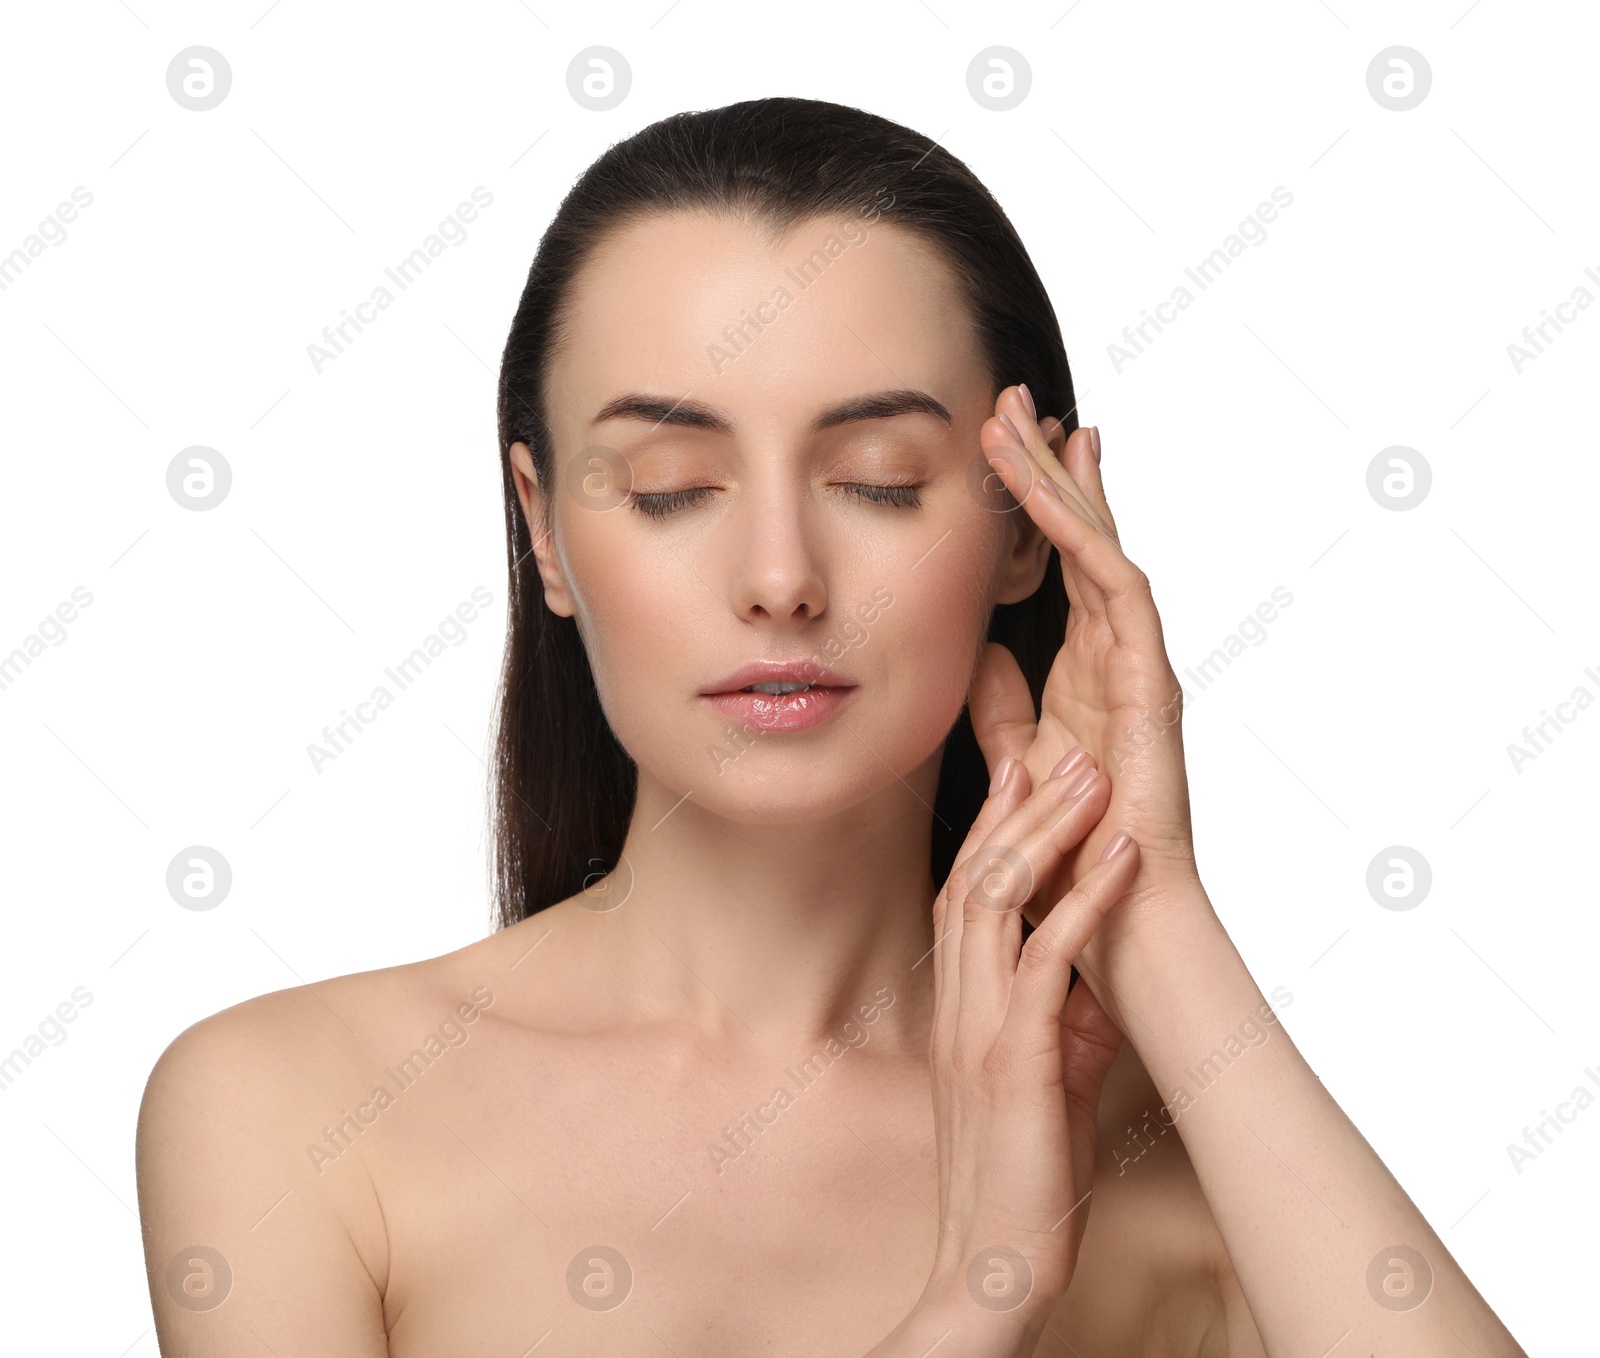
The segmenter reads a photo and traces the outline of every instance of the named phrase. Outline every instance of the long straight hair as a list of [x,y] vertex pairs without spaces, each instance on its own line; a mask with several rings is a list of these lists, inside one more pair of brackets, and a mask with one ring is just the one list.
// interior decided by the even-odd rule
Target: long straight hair
[[[1017,233],[996,201],[962,161],[928,138],[883,117],[831,102],[776,96],[670,116],[607,149],[569,190],[540,242],[503,351],[497,399],[507,538],[509,627],[494,723],[490,800],[492,889],[497,927],[506,927],[578,892],[618,864],[633,810],[638,771],[606,719],[576,623],[545,608],[529,527],[516,492],[509,449],[518,441],[528,445],[547,507],[556,459],[544,406],[553,351],[562,343],[574,276],[608,233],[653,214],[701,209],[779,231],[806,218],[863,211],[910,231],[941,252],[961,285],[995,397],[1007,385],[1026,381],[1040,411],[1057,414],[1069,432],[1077,427],[1076,403],[1061,331],[1047,293]],[[987,769],[964,707],[945,741],[935,802],[931,855],[932,880],[941,885],[987,793]],[[1038,706],[1048,671],[1064,639],[1067,610],[1058,552],[1052,547],[1044,583],[1032,597],[993,608],[987,635],[1014,653]]]

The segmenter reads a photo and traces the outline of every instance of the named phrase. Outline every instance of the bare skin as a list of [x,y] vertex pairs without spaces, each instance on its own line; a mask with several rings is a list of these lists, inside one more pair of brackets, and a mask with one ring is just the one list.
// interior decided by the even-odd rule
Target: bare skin
[[[931,993],[922,968],[882,979],[895,998],[858,1040],[719,1171],[709,1151],[744,1112],[755,1112],[823,1042],[732,1052],[684,1025],[635,1022],[599,1000],[616,915],[583,908],[581,896],[442,958],[266,995],[207,1020],[180,1038],[153,1076],[141,1138],[141,1193],[150,1256],[164,1275],[154,1292],[163,1354],[263,1353],[251,1331],[279,1354],[501,1355],[674,1352],[724,1358],[755,1353],[864,1355],[912,1309],[933,1263],[938,1192],[927,1048]],[[1038,1342],[1037,1354],[1217,1356],[1261,1352],[1226,1335],[1250,1330],[1242,1299],[1226,1308],[1227,1259],[1176,1132],[1119,1171],[1132,1125],[1160,1102],[1129,1045],[1107,1078],[1100,1111],[1100,1155],[1078,1270]],[[219,1249],[234,1270],[233,1295],[214,1311],[190,1313],[165,1291],[165,1262],[197,1242]],[[568,1263],[597,1242],[618,1249],[634,1271],[631,1295],[616,1311],[586,1311],[567,1290]],[[465,1002],[479,1010],[464,1041],[427,1065],[399,1066]],[[357,1119],[330,1144],[323,1131],[348,1113]],[[392,1091],[392,1105],[376,1111],[375,1087]]]
[[[510,450],[549,610],[576,620],[609,722],[640,770],[623,865],[584,893],[446,957],[260,997],[182,1033],[153,1071],[139,1123],[140,1198],[157,1324],[166,1354],[395,1354],[768,1353],[919,1358],[945,1339],[966,1358],[1363,1352],[1520,1354],[1512,1339],[1280,1029],[1162,1130],[1189,1068],[1271,1011],[1205,897],[1195,866],[1172,677],[1147,581],[1122,553],[1100,478],[1097,435],[1036,416],[1029,393],[984,370],[956,281],[923,242],[885,223],[803,222],[774,240],[728,219],[683,213],[636,223],[604,243],[582,274],[546,401],[557,468],[542,488],[523,444]],[[702,693],[746,661],[821,655],[856,684],[846,707],[822,725],[737,740]],[[944,736],[966,702],[995,782],[947,887],[928,873],[931,818]],[[992,606],[1064,586],[1073,613],[1039,713],[1009,653],[983,640]],[[826,238],[838,246],[821,276],[733,357],[710,346]],[[963,866],[1001,861],[1020,854],[1032,894],[999,910],[976,902]],[[1426,1308],[1370,1281],[1397,1244],[1423,1252],[1431,1271]],[[1035,1286],[1012,1308],[987,1304],[1004,1295],[1002,1245],[1029,1261]],[[993,466],[1023,510],[997,514],[973,485]],[[592,489],[620,465],[632,485],[625,502]],[[233,1282],[222,1305],[214,1258],[225,1257]],[[1044,580],[1052,542],[1061,550],[1061,577]]]

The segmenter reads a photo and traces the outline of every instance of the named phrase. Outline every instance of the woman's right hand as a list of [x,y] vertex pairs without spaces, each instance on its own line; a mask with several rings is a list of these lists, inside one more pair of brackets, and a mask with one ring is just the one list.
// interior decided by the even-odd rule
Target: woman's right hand
[[963,1336],[953,1350],[969,1355],[1029,1354],[1073,1274],[1089,1206],[1096,1147],[1096,1113],[1104,1078],[1124,1039],[1085,983],[1069,988],[1071,964],[1111,906],[1129,889],[1139,867],[1139,847],[1128,836],[1114,836],[1103,859],[1066,894],[1022,945],[1022,906],[1105,814],[1112,787],[1088,753],[1078,748],[1035,790],[1021,760],[1007,756],[995,769],[991,790],[935,903],[935,1009],[930,1046],[938,1155],[941,1235],[924,1301]]

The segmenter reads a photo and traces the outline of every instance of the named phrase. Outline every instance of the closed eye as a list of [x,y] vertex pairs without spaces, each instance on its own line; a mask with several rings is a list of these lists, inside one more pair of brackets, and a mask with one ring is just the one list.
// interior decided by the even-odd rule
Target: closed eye
[[861,483],[841,483],[841,488],[851,491],[861,498],[876,503],[904,507],[918,507],[920,503],[920,487],[916,485],[884,485]]
[[[636,511],[655,519],[663,519],[680,510],[703,504],[716,487],[694,487],[670,492],[635,492],[629,497]],[[915,485],[883,485],[867,483],[839,483],[841,488],[868,502],[892,506],[913,508],[921,506],[920,487]]]
[[635,492],[629,497],[633,507],[648,517],[662,519],[678,510],[702,503],[713,491],[714,487],[695,487],[678,491],[651,493]]

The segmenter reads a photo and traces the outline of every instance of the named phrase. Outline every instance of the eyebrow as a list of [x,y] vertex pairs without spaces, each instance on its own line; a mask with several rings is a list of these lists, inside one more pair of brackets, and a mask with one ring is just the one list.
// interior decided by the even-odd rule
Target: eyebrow
[[[628,393],[609,401],[591,421],[591,425],[618,418],[644,420],[655,426],[668,424],[720,433],[732,433],[731,418],[714,407],[684,398],[674,401],[643,393]],[[812,422],[811,431],[818,432],[851,422],[888,418],[909,413],[927,413],[954,427],[951,415],[944,405],[928,393],[913,389],[895,389],[851,398],[819,413]]]

